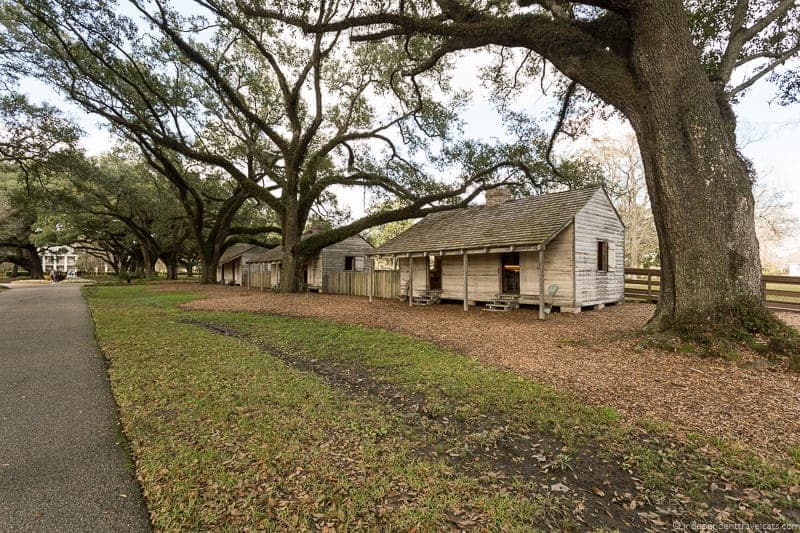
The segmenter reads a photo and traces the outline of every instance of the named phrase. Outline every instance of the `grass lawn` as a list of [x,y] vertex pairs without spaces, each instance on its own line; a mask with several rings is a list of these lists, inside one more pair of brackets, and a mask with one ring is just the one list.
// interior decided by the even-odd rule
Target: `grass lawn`
[[612,409],[586,406],[570,396],[509,372],[482,367],[476,361],[399,334],[318,320],[238,313],[186,312],[175,306],[195,297],[184,292],[153,291],[146,286],[86,288],[101,346],[109,359],[112,385],[154,525],[158,529],[413,529],[614,529],[668,528],[675,521],[799,522],[800,450],[791,461],[763,457],[699,435],[678,438],[670,428],[654,421],[622,422]]

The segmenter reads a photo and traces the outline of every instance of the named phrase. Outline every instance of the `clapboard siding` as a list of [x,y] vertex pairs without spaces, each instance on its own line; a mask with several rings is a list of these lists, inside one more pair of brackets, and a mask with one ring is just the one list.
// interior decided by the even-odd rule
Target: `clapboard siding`
[[[426,258],[422,257],[417,257],[413,259],[414,273],[412,286],[414,295],[420,295],[423,291],[428,289],[428,275]],[[409,282],[409,258],[400,258],[399,262],[400,272],[400,280],[401,284]]]
[[328,246],[322,250],[322,274],[333,272],[340,272],[345,270],[345,259],[348,255],[362,259],[357,261],[354,270],[359,271],[366,271],[366,262],[363,258],[374,249],[365,239],[358,235],[354,235],[338,243]]
[[[558,288],[553,305],[573,307],[574,303],[573,276],[574,268],[573,245],[574,225],[572,223],[545,246],[544,259],[545,268],[544,279],[545,291],[554,283]],[[521,295],[520,302],[525,303],[538,304],[539,287],[538,282],[538,252],[527,252],[521,254]],[[551,303],[550,296],[546,295],[547,304]]]
[[306,264],[307,274],[307,283],[309,287],[321,288],[323,284],[323,263],[322,254],[319,253],[307,260]]
[[231,257],[223,263],[221,262],[217,270],[217,278],[221,281],[227,282],[232,281],[237,284],[244,285],[247,283],[246,278],[247,263],[249,262],[265,251],[265,249],[257,246],[252,246],[239,253]]
[[[598,190],[589,201],[575,216],[575,289],[577,306],[585,306],[622,301],[624,297],[624,227],[607,196],[603,190]],[[597,271],[597,244],[601,239],[609,242],[609,272]]]
[[[500,256],[496,254],[485,254],[481,255],[468,255],[468,300],[472,302],[489,300],[500,291],[500,280],[499,276],[500,264]],[[463,300],[463,256],[445,256],[442,265],[442,297],[446,298]]]
[[[554,305],[572,306],[574,301],[572,277],[573,261],[573,229],[572,224],[548,244],[545,256],[545,288],[555,283],[559,288]],[[468,254],[468,298],[470,302],[490,300],[501,291],[501,254]],[[447,299],[463,300],[463,256],[442,256],[442,298]],[[538,285],[538,252],[524,252],[520,254],[521,268],[521,291],[523,303],[538,303]],[[414,260],[414,271],[413,286],[415,295],[428,288],[427,263],[426,258],[417,256]],[[408,281],[408,258],[399,258],[401,284]]]

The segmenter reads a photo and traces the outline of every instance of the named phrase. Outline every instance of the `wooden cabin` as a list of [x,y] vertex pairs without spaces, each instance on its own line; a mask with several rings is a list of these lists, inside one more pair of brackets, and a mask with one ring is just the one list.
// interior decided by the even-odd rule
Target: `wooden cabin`
[[237,243],[228,248],[221,256],[217,270],[217,279],[219,283],[229,285],[241,285],[245,283],[244,279],[247,263],[257,256],[266,252],[265,248],[245,243]]
[[462,300],[466,311],[468,305],[496,301],[498,297],[511,296],[517,303],[538,305],[543,318],[545,306],[559,307],[561,311],[580,312],[581,308],[619,302],[624,299],[624,225],[603,188],[596,187],[555,193],[515,200],[502,188],[487,192],[487,205],[470,207],[428,215],[405,232],[374,250],[372,255],[399,259],[401,285],[413,298],[439,291],[441,299]]
[[[303,280],[307,289],[322,292],[326,292],[326,275],[332,272],[355,271],[366,271],[367,255],[374,249],[361,235],[354,235],[325,248],[307,260],[303,270]],[[270,279],[270,286],[274,288],[278,286],[280,282],[282,257],[283,251],[281,247],[277,247],[255,258],[250,262],[262,262],[269,265]],[[304,234],[303,239],[309,237],[312,233]]]

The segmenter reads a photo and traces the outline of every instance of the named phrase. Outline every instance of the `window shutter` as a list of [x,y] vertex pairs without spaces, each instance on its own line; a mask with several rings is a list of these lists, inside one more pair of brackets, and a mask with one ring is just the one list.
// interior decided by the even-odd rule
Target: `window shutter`
[[361,256],[357,256],[356,258],[355,256],[355,266],[354,270],[360,272],[365,270],[364,266],[364,262],[365,258]]

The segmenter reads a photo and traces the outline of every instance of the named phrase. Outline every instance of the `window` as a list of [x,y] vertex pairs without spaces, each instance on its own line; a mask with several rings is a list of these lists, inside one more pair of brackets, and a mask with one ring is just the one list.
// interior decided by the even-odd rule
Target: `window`
[[609,260],[609,247],[607,241],[598,241],[597,254],[597,271],[608,271]]
[[344,270],[347,271],[352,271],[354,270],[355,258],[354,256],[345,256],[345,263]]

